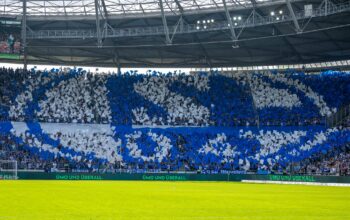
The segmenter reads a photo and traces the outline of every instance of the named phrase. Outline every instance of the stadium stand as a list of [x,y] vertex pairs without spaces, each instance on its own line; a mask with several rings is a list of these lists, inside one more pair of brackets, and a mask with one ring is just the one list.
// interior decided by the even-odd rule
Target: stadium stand
[[294,167],[295,171],[303,174],[316,175],[326,174],[331,175],[350,175],[349,169],[350,155],[349,151],[350,145],[346,144],[339,148],[333,148],[327,151],[327,153],[323,152],[322,153],[318,153],[307,159]]
[[[196,74],[148,72],[144,74],[129,72],[122,74],[92,73],[79,69],[56,69],[41,71],[34,70],[27,71],[2,68],[0,76],[1,112],[0,133],[1,157],[19,160],[19,169],[44,169],[48,171],[63,170],[90,172],[114,172],[119,169],[130,172],[163,171],[195,171],[204,173],[251,172],[263,173],[303,172],[330,173],[348,173],[348,144],[350,140],[350,129],[345,127],[325,127],[325,118],[337,112],[339,108],[350,103],[350,74],[343,72],[326,72],[308,75],[294,71],[289,73],[266,72],[246,73],[237,73],[229,76],[218,72],[201,72]],[[338,169],[326,169],[336,161],[343,161],[337,164]]]

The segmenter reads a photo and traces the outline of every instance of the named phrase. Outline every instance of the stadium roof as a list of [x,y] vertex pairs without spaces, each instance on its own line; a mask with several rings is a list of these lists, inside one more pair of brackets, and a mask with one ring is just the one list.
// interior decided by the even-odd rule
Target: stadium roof
[[[32,63],[107,66],[138,67],[198,67],[247,66],[309,63],[350,59],[350,0],[180,0],[84,0],[80,1],[54,0],[50,1],[26,0],[26,33],[28,58]],[[22,21],[23,0],[0,0],[0,17]]]
[[[27,0],[27,16],[59,16],[63,15],[68,16],[82,16],[95,15],[95,0],[51,0],[47,1],[39,0]],[[160,7],[159,0],[104,0],[103,3],[107,9],[109,15],[121,15],[126,16],[132,14],[138,14],[142,15],[149,14],[160,14]],[[199,13],[203,10],[211,9],[211,11],[223,8],[223,2],[220,0],[169,0],[164,2],[164,11],[172,14],[191,13]],[[22,13],[22,0],[0,0],[0,14],[17,15]],[[247,0],[227,0],[227,7],[234,7],[243,8],[250,7],[254,4],[265,5],[271,4],[282,1],[278,0],[257,0],[253,1]]]

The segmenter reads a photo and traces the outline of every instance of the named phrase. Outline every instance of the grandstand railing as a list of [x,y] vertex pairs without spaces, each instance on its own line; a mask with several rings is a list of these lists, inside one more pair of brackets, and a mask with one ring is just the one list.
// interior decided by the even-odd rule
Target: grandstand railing
[[332,61],[315,63],[293,64],[287,64],[263,66],[238,66],[234,67],[230,66],[213,68],[191,68],[190,73],[205,72],[209,72],[213,70],[222,72],[223,73],[229,73],[241,71],[267,71],[274,70],[287,71],[297,69],[303,70],[304,74],[312,74],[314,73],[319,74],[320,71],[329,70],[329,69],[334,70],[350,70],[350,60],[340,60],[336,61]]

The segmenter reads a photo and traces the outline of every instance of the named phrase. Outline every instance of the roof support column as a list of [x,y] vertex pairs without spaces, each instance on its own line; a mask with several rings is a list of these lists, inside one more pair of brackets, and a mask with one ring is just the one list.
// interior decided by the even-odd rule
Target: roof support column
[[100,19],[99,6],[99,2],[100,1],[96,0],[94,2],[95,7],[96,21],[96,29],[97,41],[97,45],[98,47],[102,47],[102,40],[100,24]]
[[232,18],[231,17],[226,4],[226,0],[222,0],[226,16],[226,20],[227,19],[231,34],[231,36],[232,40],[236,41],[237,39],[237,38],[234,27],[233,26]]
[[110,25],[109,21],[109,17],[107,7],[105,3],[105,0],[101,0],[102,7],[104,12],[102,17],[104,18],[103,25],[104,23],[103,32],[103,38],[105,38],[107,34],[108,28],[113,29]]
[[328,1],[326,0],[324,0],[325,8],[325,15],[327,15],[328,9]]
[[163,2],[162,0],[159,0],[160,7],[161,11],[162,19],[164,30],[165,35],[166,39],[166,44],[169,45],[171,44],[171,40],[169,34],[169,30],[168,28],[166,19],[164,11]]
[[117,68],[117,73],[120,74],[121,74],[121,66],[118,52],[116,48],[115,47],[114,52],[113,61]]
[[27,0],[23,0],[22,5],[22,22],[21,31],[22,45],[22,49],[24,57],[23,62],[24,66],[23,67],[24,70],[27,70]]
[[292,6],[290,0],[286,0],[287,5],[289,12],[292,17],[295,28],[297,33],[301,33],[302,31],[297,20]]
[[118,55],[116,58],[117,72],[119,74],[123,73],[121,71],[121,66],[120,61]]

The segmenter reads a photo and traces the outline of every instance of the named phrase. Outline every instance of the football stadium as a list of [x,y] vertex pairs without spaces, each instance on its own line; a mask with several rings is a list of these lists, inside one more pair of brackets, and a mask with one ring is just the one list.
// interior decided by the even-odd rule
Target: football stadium
[[0,0],[0,220],[154,220],[343,220],[350,219],[350,0],[47,0]]

